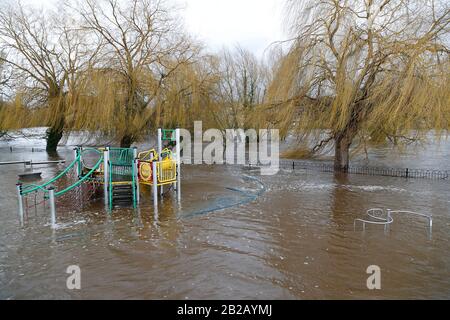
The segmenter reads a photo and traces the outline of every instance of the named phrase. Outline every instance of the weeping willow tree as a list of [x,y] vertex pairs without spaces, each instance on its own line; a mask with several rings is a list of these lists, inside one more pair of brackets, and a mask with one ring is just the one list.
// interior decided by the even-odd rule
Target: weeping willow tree
[[161,116],[162,123],[175,123],[188,129],[192,128],[194,121],[201,120],[204,128],[216,128],[224,131],[230,128],[255,128],[255,117],[259,111],[258,107],[262,104],[269,77],[269,72],[265,65],[250,52],[237,46],[234,50],[223,49],[219,54],[211,55],[206,55],[199,53],[191,63],[182,66],[168,78],[165,86],[160,95],[159,100],[163,106]]
[[269,71],[265,64],[258,60],[253,53],[241,47],[238,46],[232,50],[224,49],[216,58],[216,62],[210,66],[218,78],[213,94],[213,98],[216,103],[217,107],[211,110],[216,120],[217,128],[224,130],[230,128],[255,128],[256,123],[255,118],[258,107],[262,104],[267,86],[269,77]]
[[8,86],[8,82],[10,81],[10,72],[8,72],[5,57],[6,57],[4,53],[0,51],[0,101],[3,102],[4,100]]
[[[102,63],[84,73],[81,88],[73,99],[69,113],[73,127],[88,129],[96,128],[101,131],[113,133],[122,147],[128,147],[152,128],[158,126],[163,105],[159,98],[173,72],[190,61],[196,52],[181,31],[179,22],[172,13],[173,9],[162,0],[138,0],[126,1],[106,0],[102,1],[86,0],[81,2],[77,9],[83,20],[86,29],[97,35],[104,44],[99,54]],[[78,112],[85,109],[86,113]]]
[[10,123],[14,122],[15,126],[24,127],[35,125],[48,126],[47,135],[47,151],[54,152],[67,127],[65,116],[67,108],[67,95],[75,86],[78,72],[91,63],[96,54],[97,45],[92,37],[88,38],[86,32],[79,28],[79,24],[73,16],[62,7],[55,10],[40,10],[32,7],[24,8],[20,2],[14,2],[2,7],[0,14],[0,45],[5,55],[4,61],[14,70],[12,80],[14,84],[12,90],[16,93],[15,104],[19,109],[19,105],[28,109],[29,113],[33,113],[33,117],[23,117],[21,113],[7,117]]
[[268,114],[281,129],[284,135],[293,132],[309,141],[313,141],[310,152],[318,152],[331,144],[335,149],[335,169],[347,170],[349,163],[349,150],[356,142],[360,143],[367,140],[380,141],[388,138],[397,143],[419,139],[430,129],[446,129],[449,125],[450,90],[449,77],[450,71],[448,42],[450,17],[448,4],[444,1],[402,0],[346,0],[296,1],[290,0],[287,5],[293,35],[292,44],[288,53],[281,61],[275,73],[273,82],[268,91],[269,110]]
[[2,52],[0,52],[0,138],[4,137],[6,134],[6,130],[4,130],[3,119],[4,121],[4,111],[7,106],[7,105],[4,98],[4,93],[6,90],[6,88],[9,78],[6,73],[5,69],[5,65],[4,56]]
[[186,129],[192,129],[195,121],[202,120],[204,128],[217,128],[217,122],[213,111],[218,109],[218,105],[214,98],[220,77],[214,68],[217,61],[217,57],[213,55],[204,55],[200,52],[190,63],[182,65],[174,72],[170,76],[167,80],[164,90],[161,90],[158,99],[161,105],[160,123],[168,127],[172,127],[179,126]]
[[119,141],[127,131],[132,130],[134,142],[144,137],[156,125],[168,128],[182,127],[186,129],[191,129],[195,121],[202,120],[204,127],[213,128],[217,127],[219,121],[215,114],[221,109],[221,104],[215,99],[220,76],[213,67],[218,59],[214,56],[200,54],[182,64],[172,61],[178,66],[164,80],[162,85],[149,73],[140,74],[139,79],[147,82],[139,96],[151,95],[152,100],[141,101],[142,105],[146,105],[133,119],[131,123],[123,121],[127,114],[127,92],[122,75],[113,69],[105,69],[93,68],[83,73],[76,91],[77,95],[73,97],[69,105],[67,118],[71,128],[75,130],[86,130],[92,133],[99,133],[104,136],[112,137]]

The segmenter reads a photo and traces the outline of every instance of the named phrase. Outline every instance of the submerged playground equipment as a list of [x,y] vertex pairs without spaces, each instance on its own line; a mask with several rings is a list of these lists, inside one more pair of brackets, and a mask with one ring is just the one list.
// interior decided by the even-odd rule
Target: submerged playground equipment
[[433,220],[431,215],[409,211],[403,210],[393,210],[389,209],[385,210],[380,208],[375,208],[373,209],[369,209],[367,212],[368,219],[354,219],[354,230],[356,230],[357,224],[361,224],[364,232],[366,229],[366,225],[380,225],[384,226],[384,230],[387,231],[389,227],[394,221],[393,216],[401,214],[404,215],[408,215],[420,217],[427,219],[427,225],[429,229],[429,234],[431,235],[433,223]]
[[[24,221],[24,212],[28,207],[28,197],[34,196],[34,206],[38,205],[37,200],[39,196],[44,204],[48,201],[50,209],[52,229],[56,227],[56,199],[65,195],[77,189],[81,186],[87,185],[89,190],[95,192],[99,189],[103,188],[105,207],[111,210],[117,204],[129,203],[135,208],[140,204],[140,186],[145,185],[151,186],[153,191],[153,203],[157,212],[158,196],[163,195],[165,186],[173,186],[177,193],[177,200],[181,201],[181,157],[180,130],[158,129],[157,150],[153,149],[138,153],[137,148],[90,148],[76,147],[74,151],[75,157],[71,164],[55,177],[40,185],[32,184],[25,185],[21,183],[16,184],[18,199],[19,215],[22,226]],[[75,176],[72,183],[67,186],[59,186],[68,180],[68,176],[73,171]],[[163,148],[163,141],[176,146]]]

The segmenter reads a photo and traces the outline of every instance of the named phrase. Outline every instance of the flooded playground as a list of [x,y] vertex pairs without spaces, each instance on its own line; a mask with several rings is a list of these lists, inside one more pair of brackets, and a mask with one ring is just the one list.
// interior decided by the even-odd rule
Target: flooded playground
[[[0,166],[0,299],[295,299],[450,298],[450,184],[449,180],[412,179],[359,175],[342,175],[284,168],[275,176],[260,176],[258,169],[236,166],[183,166],[181,201],[176,201],[176,193],[170,192],[160,201],[157,215],[154,211],[150,187],[141,188],[141,205],[136,209],[125,207],[108,212],[101,197],[90,198],[89,191],[81,190],[57,200],[58,227],[53,230],[49,225],[49,208],[42,205],[35,207],[28,203],[23,228],[18,222],[16,189],[17,175],[24,171],[23,165]],[[434,145],[395,156],[390,149],[376,149],[370,155],[370,165],[449,170],[450,141],[443,141],[440,146]],[[433,226],[431,234],[425,221],[417,217],[397,216],[387,232],[382,226],[369,225],[363,233],[361,226],[354,227],[354,219],[364,218],[369,208],[401,209],[432,214]],[[31,146],[11,152],[7,143],[2,143],[0,161],[27,160],[74,160],[72,147],[60,148],[58,157],[50,157],[44,152],[31,152]],[[69,291],[66,286],[66,268],[77,264],[81,269],[81,290]],[[366,268],[377,264],[381,269],[381,290],[368,291]],[[64,170],[65,165],[38,165],[33,169],[42,172],[42,182]]]

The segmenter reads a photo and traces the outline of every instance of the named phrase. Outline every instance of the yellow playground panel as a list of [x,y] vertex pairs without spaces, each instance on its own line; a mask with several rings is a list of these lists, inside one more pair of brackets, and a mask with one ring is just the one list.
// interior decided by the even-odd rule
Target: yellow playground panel
[[155,164],[156,170],[157,182],[157,186],[161,186],[175,183],[177,180],[177,165],[176,161],[173,156],[172,151],[168,149],[164,149],[159,156],[157,152],[153,148],[151,150],[139,153],[138,157],[139,159],[139,183],[146,185],[153,185],[153,164]]

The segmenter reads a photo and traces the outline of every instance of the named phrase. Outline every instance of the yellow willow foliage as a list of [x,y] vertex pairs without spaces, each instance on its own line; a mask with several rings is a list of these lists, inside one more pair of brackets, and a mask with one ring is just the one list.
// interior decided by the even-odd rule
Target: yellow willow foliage
[[72,130],[84,130],[92,132],[100,132],[107,135],[113,135],[120,136],[130,129],[141,125],[142,121],[139,117],[146,117],[146,113],[130,110],[126,104],[128,97],[128,93],[126,79],[120,74],[112,70],[90,70],[83,74],[76,88],[67,95],[67,115],[66,120]]
[[419,68],[417,64],[410,65],[403,73],[397,74],[389,74],[379,81],[373,91],[370,97],[370,104],[377,105],[367,118],[367,123],[371,131],[382,130],[380,131],[394,135],[408,135],[409,132],[414,130],[416,133],[425,132],[433,129],[439,131],[449,128],[450,120],[450,92],[449,63],[447,61],[445,65],[441,65],[439,69],[435,68],[427,69],[423,68]]
[[26,127],[30,127],[35,124],[33,120],[34,113],[31,109],[26,108],[23,102],[23,94],[19,93],[15,95],[14,99],[11,103],[7,103],[3,104],[0,108],[0,130],[15,130],[20,129]]
[[295,88],[294,82],[296,81],[298,74],[298,69],[297,64],[303,54],[303,50],[299,45],[290,51],[280,62],[278,67],[275,73],[274,78],[272,82],[267,91],[267,95],[273,99],[280,101],[284,101],[285,97],[294,95],[293,89]]
[[391,141],[396,143],[407,142],[422,138],[431,130],[441,131],[449,128],[450,116],[449,56],[445,39],[448,39],[448,8],[444,5],[432,5],[428,2],[395,0],[389,1],[376,0],[363,2],[355,0],[344,1],[324,0],[319,2],[311,0],[299,1],[288,1],[288,15],[291,19],[293,38],[291,47],[276,69],[265,100],[266,123],[277,126],[284,136],[292,134],[305,139],[316,153],[335,142],[338,166],[348,166],[347,148],[354,142],[359,142],[363,150],[368,143]]
[[189,116],[188,112],[196,113],[200,106],[199,103],[199,98],[197,97],[198,89],[198,82],[194,69],[187,65],[182,65],[175,71],[166,82],[164,88],[160,93],[158,107],[160,117],[157,122],[160,126],[167,127],[186,126]]
[[34,109],[27,108],[29,116],[28,118],[29,120],[27,124],[22,127],[37,127],[48,126],[47,118],[48,120],[48,114],[50,111],[48,106],[39,106],[41,107],[33,108]]
[[[180,65],[161,82],[155,80],[150,72],[136,70],[131,77],[126,77],[114,70],[90,70],[82,75],[77,85],[66,97],[66,118],[67,126],[73,130],[83,130],[95,133],[101,133],[119,139],[125,135],[132,135],[134,139],[138,140],[157,127],[174,128],[178,126],[190,128],[195,120],[204,120],[204,125],[214,127],[214,122],[210,114],[211,103],[211,93],[215,78],[211,76],[199,65],[191,63],[186,63]],[[170,61],[165,64],[170,66]],[[131,97],[130,92],[135,93]]]
[[285,137],[294,122],[294,117],[296,113],[297,103],[296,99],[299,95],[295,91],[298,87],[295,82],[296,82],[299,70],[297,64],[303,53],[303,49],[299,46],[290,51],[279,63],[274,74],[274,77],[267,90],[267,95],[268,104],[260,107],[260,112],[256,113],[265,115],[265,118],[259,118],[260,126],[265,122],[269,125],[275,126],[279,128],[281,137]]
[[65,96],[62,93],[57,96],[53,97],[49,97],[47,103],[46,107],[48,108],[48,112],[46,113],[46,117],[44,121],[45,124],[52,127],[60,125],[63,120],[64,122],[64,118],[66,106]]
[[[12,102],[8,103],[2,108],[0,110],[0,125],[3,130],[8,130],[33,127],[52,126],[56,126],[61,125],[64,120],[66,101],[66,97],[62,94],[58,96],[43,98],[42,90],[33,89],[29,89],[25,92],[19,91],[16,93]],[[45,99],[45,102],[40,101]]]
[[184,128],[192,128],[194,121],[201,120],[205,128],[218,127],[214,119],[213,114],[218,109],[212,98],[215,83],[217,82],[217,76],[211,74],[205,70],[205,66],[199,63],[183,64],[168,78],[163,90],[160,91],[160,97],[161,113],[160,125],[167,127],[171,127],[180,126]]
[[[287,95],[284,102],[279,102],[279,97],[268,96],[270,123],[276,123],[283,136],[293,132],[301,137],[318,142],[324,141],[323,133],[326,132],[330,138],[327,142],[333,141],[336,133],[342,132],[352,126],[356,133],[355,140],[365,145],[367,141],[374,142],[383,142],[388,137],[401,138],[396,142],[406,142],[424,137],[429,130],[443,131],[450,127],[450,72],[448,60],[437,64],[435,60],[425,55],[418,55],[410,58],[406,66],[402,66],[400,62],[396,61],[373,74],[369,73],[367,77],[373,76],[373,83],[363,88],[353,80],[358,78],[357,74],[347,70],[344,77],[337,73],[334,82],[327,80],[323,82],[324,91],[320,96],[318,93],[317,79],[309,79],[304,77],[296,83],[291,78],[293,69],[298,66],[298,62],[290,67],[284,66],[279,70],[279,75],[274,79],[281,79],[274,87],[285,86],[296,92]],[[287,76],[282,76],[287,70]],[[289,57],[286,59],[290,65]]]
[[346,79],[341,79],[336,89],[336,95],[332,102],[329,119],[325,123],[325,127],[335,127],[337,131],[344,129],[347,124],[349,116],[350,117],[355,88],[351,82]]
[[[448,129],[450,124],[450,92],[449,63],[437,67],[423,66],[419,69],[414,63],[402,72],[388,73],[381,73],[377,75],[377,79],[369,90],[365,99],[360,102],[363,106],[358,116],[361,120],[360,125],[361,130],[367,130],[374,138],[389,135],[408,136],[411,131],[417,131],[416,134],[425,133],[429,130],[441,130]],[[275,104],[275,111],[270,114],[278,119],[277,125],[281,128],[284,133],[294,130],[304,136],[319,136],[321,129],[336,131],[343,130],[355,109],[355,101],[360,93],[351,81],[345,79],[337,82],[335,95],[312,99],[303,94],[305,92],[304,88],[298,88],[299,95],[289,99],[284,103]],[[310,82],[302,85],[311,86]]]

